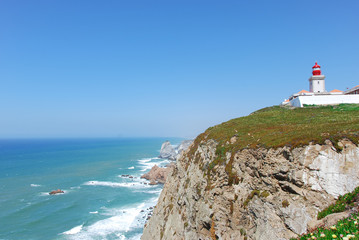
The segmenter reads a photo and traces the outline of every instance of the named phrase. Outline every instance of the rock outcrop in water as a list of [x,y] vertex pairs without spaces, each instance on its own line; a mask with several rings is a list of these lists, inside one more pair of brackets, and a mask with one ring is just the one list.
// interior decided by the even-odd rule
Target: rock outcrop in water
[[180,145],[176,147],[172,146],[170,142],[168,141],[166,141],[162,144],[159,157],[162,158],[166,158],[170,160],[177,160],[182,152],[185,150],[192,144],[193,140],[184,140],[186,141],[182,141]]
[[[218,159],[217,142],[209,138],[191,147],[178,161],[169,176],[150,220],[146,225],[141,239],[211,239],[215,236],[220,239],[289,239],[305,232],[318,224],[316,218],[318,211],[322,210],[333,202],[337,197],[353,190],[359,183],[359,148],[357,144],[345,139],[340,140],[338,144],[342,151],[335,149],[332,142],[328,140],[323,145],[313,144],[292,149],[288,147],[270,148],[244,149],[234,153],[228,152],[223,152],[225,164],[210,165]],[[227,144],[233,144],[237,139],[232,139]],[[195,157],[189,158],[189,151]]]
[[157,165],[153,166],[149,172],[141,176],[141,178],[143,178],[149,180],[151,185],[158,184],[158,183],[163,184],[166,182],[167,176],[174,166],[174,163],[172,163],[163,168],[158,167]]
[[56,189],[58,190],[54,190],[49,193],[51,195],[60,194],[65,192],[60,189]]

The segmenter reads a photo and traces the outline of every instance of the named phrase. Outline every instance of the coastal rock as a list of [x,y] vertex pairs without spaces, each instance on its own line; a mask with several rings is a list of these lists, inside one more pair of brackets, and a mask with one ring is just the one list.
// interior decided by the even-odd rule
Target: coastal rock
[[[151,218],[146,225],[141,240],[154,239],[212,239],[214,232],[217,239],[246,239],[250,240],[289,239],[305,232],[315,226],[328,224],[346,215],[342,214],[334,215],[319,222],[316,219],[317,213],[332,204],[338,196],[354,190],[359,184],[359,148],[356,144],[344,139],[340,141],[341,151],[337,151],[328,140],[324,145],[309,144],[309,145],[292,149],[288,147],[270,148],[245,149],[235,152],[223,153],[223,164],[210,165],[218,160],[217,142],[211,139],[203,139],[195,145],[190,146],[192,155],[182,154],[169,174]],[[227,143],[239,141],[232,139]]]
[[162,144],[160,152],[159,158],[166,158],[170,160],[176,160],[180,157],[181,153],[188,149],[188,148],[193,142],[193,140],[185,140],[181,142],[181,144],[176,147],[172,146],[170,142],[168,141],[166,141]]
[[161,148],[159,158],[167,158],[171,160],[175,160],[176,158],[176,154],[177,154],[175,150],[169,141],[165,141],[162,145]]
[[181,153],[188,149],[189,147],[193,142],[193,140],[186,140],[182,141],[180,145],[176,148],[177,153],[176,160],[180,157]]
[[141,176],[141,177],[150,181],[149,185],[154,185],[159,183],[164,184],[166,180],[168,173],[170,172],[174,165],[173,164],[169,164],[167,167],[163,168],[158,167],[157,165],[153,166],[149,172]]
[[60,189],[56,189],[58,190],[54,190],[49,193],[51,195],[60,194],[65,192]]

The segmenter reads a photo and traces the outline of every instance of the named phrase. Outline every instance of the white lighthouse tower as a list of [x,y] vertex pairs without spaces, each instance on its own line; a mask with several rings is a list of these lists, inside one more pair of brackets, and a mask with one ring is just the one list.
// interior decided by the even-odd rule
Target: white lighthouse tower
[[325,76],[323,75],[321,75],[321,71],[320,67],[316,62],[314,66],[312,68],[312,75],[309,79],[309,86],[310,92],[317,93],[322,93],[326,92],[325,87]]

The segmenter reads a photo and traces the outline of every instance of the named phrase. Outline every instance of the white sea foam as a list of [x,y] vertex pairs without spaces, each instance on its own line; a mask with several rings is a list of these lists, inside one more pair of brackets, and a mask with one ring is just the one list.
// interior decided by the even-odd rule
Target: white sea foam
[[162,159],[155,157],[157,158],[149,158],[138,160],[139,165],[140,163],[142,169],[140,171],[144,172],[149,170],[155,165],[159,166],[163,166],[171,161],[167,160],[168,159]]
[[75,227],[70,230],[63,233],[68,235],[66,239],[106,239],[106,236],[115,235],[121,239],[126,239],[124,234],[134,228],[143,226],[144,222],[139,223],[139,220],[144,218],[143,217],[146,213],[140,211],[145,208],[147,204],[142,203],[134,207],[125,208],[121,209],[105,209],[107,210],[105,215],[109,214],[109,217],[98,221],[91,225],[87,226],[79,226]]
[[77,226],[69,230],[62,233],[62,234],[67,235],[73,235],[78,233],[82,230],[83,226],[83,224],[78,226]]
[[88,212],[91,214],[98,214],[98,211],[94,211],[92,212]]
[[116,188],[118,187],[137,188],[153,188],[154,186],[144,184],[139,181],[128,182],[122,183],[117,182],[101,181],[90,181],[86,182],[82,185],[95,186],[104,186]]
[[142,192],[152,194],[160,194],[162,190],[163,189],[158,189],[160,190],[137,190],[133,192]]
[[134,236],[130,238],[128,239],[130,240],[140,240],[142,235],[143,234],[139,234]]
[[127,169],[134,169],[136,167],[132,166]]
[[145,163],[151,161],[153,159],[160,159],[158,158],[147,158],[145,159],[141,159],[137,161],[140,163]]
[[31,187],[40,187],[42,185],[36,184],[30,184]]

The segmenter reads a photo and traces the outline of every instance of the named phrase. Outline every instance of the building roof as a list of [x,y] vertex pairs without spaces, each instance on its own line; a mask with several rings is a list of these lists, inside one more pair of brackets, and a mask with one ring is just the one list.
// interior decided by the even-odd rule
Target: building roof
[[343,91],[335,89],[329,92],[334,92],[332,93],[337,92],[343,92]]
[[311,68],[320,68],[320,65],[317,64],[317,61],[314,66]]
[[311,93],[309,91],[305,90],[300,90],[302,91],[298,92],[298,94],[303,93]]

